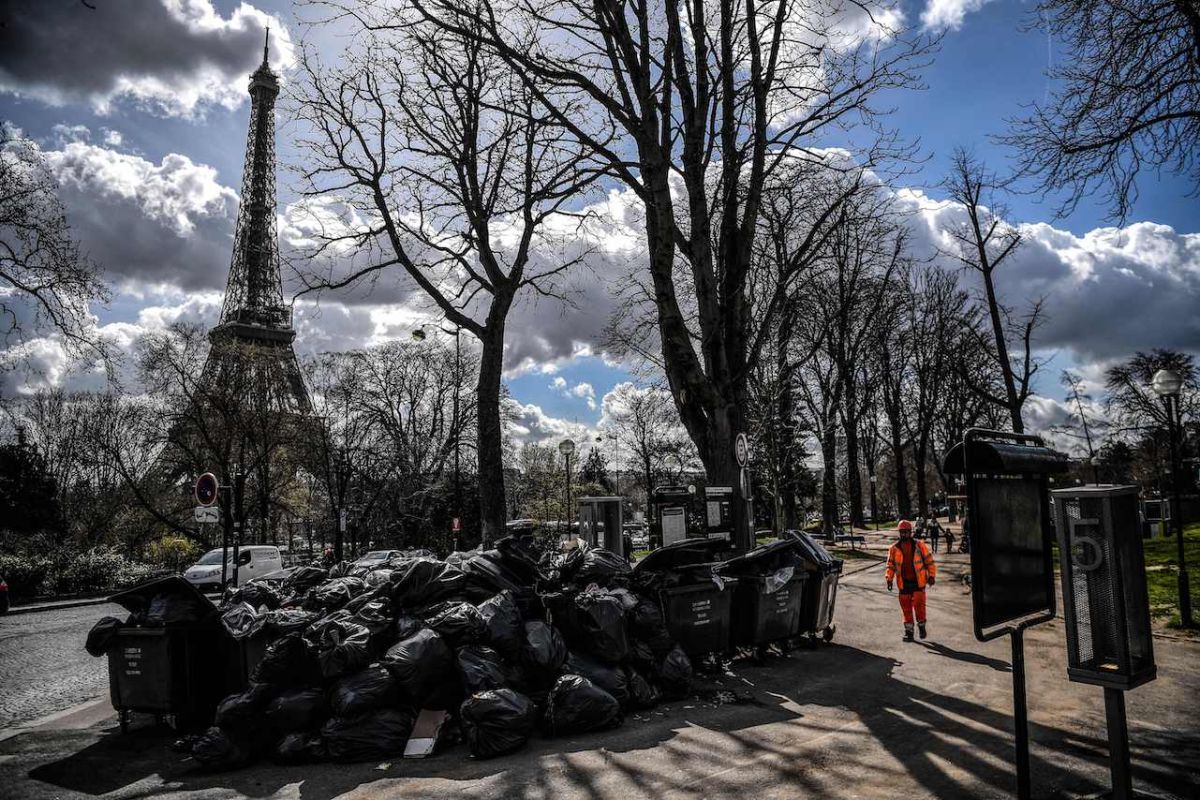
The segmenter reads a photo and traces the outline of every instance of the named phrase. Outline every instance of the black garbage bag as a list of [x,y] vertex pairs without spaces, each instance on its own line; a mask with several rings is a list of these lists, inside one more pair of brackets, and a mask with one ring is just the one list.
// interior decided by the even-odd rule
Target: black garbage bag
[[277,735],[314,730],[329,716],[329,706],[324,691],[318,688],[290,690],[283,692],[266,704],[263,718],[269,728]]
[[353,623],[346,619],[328,619],[317,623],[306,635],[313,640],[321,673],[327,679],[336,678],[349,673],[358,671],[370,662],[370,633],[365,627]]
[[627,614],[627,620],[631,637],[645,643],[657,658],[663,657],[674,645],[666,625],[659,602],[643,596],[636,605]]
[[496,542],[496,549],[499,553],[503,564],[510,572],[516,575],[521,583],[526,586],[533,586],[545,578],[540,567],[541,553],[531,535],[515,535],[504,537]]
[[150,601],[144,623],[149,626],[168,626],[199,623],[212,615],[212,605],[201,595],[191,596],[187,594],[171,592],[163,592],[154,596]]
[[766,577],[788,567],[799,569],[803,567],[804,560],[798,540],[790,537],[755,547],[742,555],[727,560],[716,569],[720,574],[731,577]]
[[116,639],[118,632],[124,624],[121,620],[110,616],[102,617],[91,629],[86,639],[85,648],[90,655],[97,657],[105,655]]
[[631,639],[628,658],[628,662],[642,668],[652,672],[656,670],[660,660],[665,654],[657,655],[647,642],[637,639]]
[[318,733],[306,731],[287,734],[281,739],[275,747],[274,758],[278,762],[286,764],[304,764],[320,762],[328,757],[324,741]]
[[519,660],[532,682],[550,681],[558,674],[568,655],[567,645],[556,628],[548,623],[535,620],[525,624],[525,641]]
[[479,604],[478,609],[486,629],[486,639],[490,645],[509,659],[517,658],[524,643],[525,633],[521,615],[510,591],[504,591]]
[[306,607],[331,611],[342,608],[356,596],[365,591],[365,584],[360,578],[352,577],[341,577],[326,582],[310,590],[305,602]]
[[284,589],[296,594],[301,594],[325,581],[329,577],[328,570],[313,566],[303,566],[295,569],[283,584]]
[[471,753],[475,758],[489,758],[513,752],[524,746],[532,734],[538,715],[537,708],[531,700],[523,695],[510,689],[501,688],[478,693],[465,700],[460,708],[460,716],[463,733]]
[[254,728],[258,717],[276,691],[268,684],[253,684],[241,692],[230,695],[223,699],[217,707],[214,723],[226,731],[246,735]]
[[406,639],[427,627],[422,619],[402,614],[395,618],[393,629],[396,641]]
[[457,649],[457,662],[464,689],[468,695],[488,690],[504,688],[509,685],[509,676],[499,653],[490,647],[479,645],[469,645]]
[[486,626],[479,609],[470,603],[449,601],[429,609],[424,616],[427,625],[442,636],[450,646],[455,647],[478,642],[484,639],[486,634]]
[[339,761],[361,761],[402,756],[415,720],[414,714],[410,711],[391,708],[353,717],[333,717],[321,729],[321,735],[330,758]]
[[628,675],[622,667],[604,663],[581,652],[572,652],[563,666],[564,674],[575,674],[586,678],[598,687],[604,690],[614,697],[623,708],[629,701]]
[[230,593],[222,605],[235,605],[239,603],[248,603],[255,611],[264,607],[268,610],[274,610],[280,607],[282,599],[277,591],[263,583],[250,582]]
[[565,638],[572,649],[587,652],[609,663],[620,663],[628,657],[629,647],[622,604],[619,599],[602,590],[589,590],[578,593],[571,602],[565,602],[559,597],[556,605],[551,607],[553,620],[562,630]]
[[577,563],[570,577],[571,581],[582,587],[594,584],[606,588],[616,588],[628,586],[632,573],[631,566],[625,558],[609,550],[601,548],[588,548],[582,551],[582,556]]
[[632,667],[625,667],[628,687],[628,696],[627,707],[635,709],[649,709],[658,705],[662,698],[661,691],[644,675],[639,670]]
[[240,602],[226,607],[221,617],[221,623],[227,633],[234,639],[243,639],[257,631],[263,624],[258,613],[253,606],[245,602]]
[[379,709],[395,705],[398,699],[397,683],[388,670],[379,664],[372,664],[355,673],[343,677],[335,684],[330,693],[331,706],[335,715],[339,717],[349,717],[364,714]]
[[372,570],[362,577],[368,589],[374,589],[389,585],[393,574],[393,569],[389,567],[385,567]]
[[401,700],[417,708],[448,708],[448,705],[435,705],[435,703],[448,702],[459,689],[454,654],[441,636],[431,629],[426,628],[392,646],[387,652],[382,663],[395,679]]
[[690,691],[693,674],[691,662],[687,655],[680,647],[676,646],[667,654],[659,665],[656,677],[665,699],[682,699],[687,697]]
[[321,674],[315,651],[312,644],[300,634],[292,633],[279,639],[269,645],[265,654],[256,666],[252,675],[252,681],[287,687],[307,688],[321,681]]
[[214,725],[193,741],[191,755],[206,769],[212,771],[232,770],[247,765],[252,759],[251,749],[236,736],[229,733]]
[[259,616],[259,630],[273,638],[303,631],[320,617],[315,613],[296,608],[282,608],[277,610],[268,612]]
[[489,550],[478,553],[471,553],[462,558],[458,567],[468,576],[469,584],[483,588],[487,596],[502,591],[509,591],[519,593],[532,587],[534,583],[523,578],[521,574],[510,569],[509,564],[498,550]]
[[397,640],[390,600],[384,598],[372,600],[357,610],[350,619],[352,623],[360,625],[367,629],[370,635],[370,647],[372,654],[377,655],[382,653]]
[[607,729],[619,725],[621,721],[620,707],[616,699],[584,677],[576,675],[563,675],[558,680],[548,697],[544,720],[546,731],[551,736],[576,734]]
[[352,563],[344,560],[336,563],[328,569],[328,578],[333,579],[345,577],[351,575],[353,567]]
[[429,558],[416,558],[395,568],[391,576],[392,598],[395,608],[413,610],[423,608],[437,601],[461,591],[466,585],[467,577],[462,571],[444,562]]

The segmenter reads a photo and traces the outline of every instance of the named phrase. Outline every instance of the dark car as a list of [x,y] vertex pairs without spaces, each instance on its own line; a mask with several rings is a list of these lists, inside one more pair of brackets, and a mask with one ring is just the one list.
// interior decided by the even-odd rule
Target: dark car
[[0,576],[0,615],[6,614],[9,610],[10,603],[8,586],[2,574]]

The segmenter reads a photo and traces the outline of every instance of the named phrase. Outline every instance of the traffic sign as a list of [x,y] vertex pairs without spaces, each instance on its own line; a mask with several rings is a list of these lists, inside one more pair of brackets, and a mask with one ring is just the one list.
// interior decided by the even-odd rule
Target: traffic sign
[[217,500],[219,483],[215,475],[208,471],[197,478],[194,489],[195,498],[201,506],[212,506]]
[[739,433],[735,440],[735,456],[740,467],[745,467],[749,459],[749,446],[748,439],[745,433]]
[[456,533],[461,531],[461,521],[459,517],[454,517],[452,524],[452,531]]
[[194,520],[198,523],[218,523],[220,520],[220,512],[218,508],[214,506],[202,506],[195,507],[194,512]]

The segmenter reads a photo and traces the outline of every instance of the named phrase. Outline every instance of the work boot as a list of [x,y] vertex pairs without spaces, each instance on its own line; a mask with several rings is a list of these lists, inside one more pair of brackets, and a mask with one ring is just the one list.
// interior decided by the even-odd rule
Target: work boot
[[903,641],[908,642],[914,641],[914,636],[913,629],[911,625],[905,625],[905,631]]
[[919,635],[921,639],[926,639],[927,637],[926,623],[922,622],[918,624]]

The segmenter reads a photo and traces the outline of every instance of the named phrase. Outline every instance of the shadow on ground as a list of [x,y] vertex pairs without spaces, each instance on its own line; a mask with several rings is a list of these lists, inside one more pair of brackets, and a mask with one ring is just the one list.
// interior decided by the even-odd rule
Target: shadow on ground
[[[27,777],[44,785],[92,796],[110,793],[138,797],[174,791],[265,797],[296,783],[302,799],[329,798],[372,783],[377,790],[426,797],[531,797],[730,796],[760,788],[772,791],[757,796],[840,795],[850,786],[861,796],[890,796],[890,786],[916,784],[933,797],[1008,796],[1014,787],[1012,720],[1000,698],[985,706],[988,689],[967,685],[920,687],[893,677],[898,662],[850,647],[835,645],[737,669],[738,677],[721,679],[725,688],[750,689],[755,700],[746,704],[678,703],[610,732],[556,740],[536,739],[521,753],[490,761],[472,761],[460,745],[428,760],[397,760],[384,771],[376,763],[287,767],[261,764],[236,772],[212,774],[196,771],[194,762],[168,751],[169,733],[138,728],[123,736],[114,729],[69,757],[31,769]],[[1081,794],[1104,790],[1108,756],[1105,741],[1080,732],[1033,724],[1033,776],[1041,796],[1051,793]],[[1178,734],[1139,731],[1135,743],[1135,776],[1141,788],[1186,797],[1194,790],[1195,776],[1179,765],[1200,763],[1200,744],[1194,731]],[[940,656],[1007,671],[1007,663],[938,645],[926,645]],[[0,745],[0,754],[20,755],[22,736]]]

